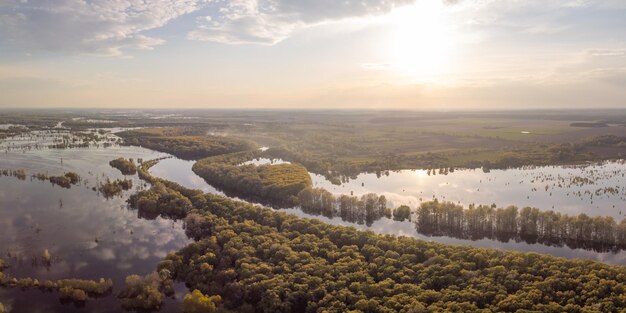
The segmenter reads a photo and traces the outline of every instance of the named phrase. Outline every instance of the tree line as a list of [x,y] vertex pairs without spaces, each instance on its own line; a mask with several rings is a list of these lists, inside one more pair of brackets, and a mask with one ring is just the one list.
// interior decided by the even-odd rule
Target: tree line
[[198,159],[213,156],[255,149],[257,145],[247,140],[224,136],[217,136],[207,135],[204,130],[181,128],[144,128],[146,129],[131,130],[118,133],[118,135],[124,139],[124,144],[129,145],[141,146],[158,151],[169,153],[183,159]]
[[494,205],[470,205],[466,210],[463,206],[450,202],[440,202],[435,200],[422,203],[417,210],[415,225],[418,232],[425,235],[434,236],[448,236],[458,238],[475,240],[487,238],[506,242],[512,240],[559,246],[567,245],[572,248],[593,249],[597,251],[608,251],[618,249],[626,249],[626,219],[618,223],[611,217],[607,216],[590,217],[583,213],[576,216],[571,216],[550,210],[542,211],[536,208],[525,207],[520,210],[516,207],[498,208]]
[[394,209],[388,207],[388,203],[385,196],[372,193],[365,194],[360,197],[355,196],[343,195],[336,196],[325,189],[321,188],[313,188],[309,187],[304,189],[298,193],[298,202],[302,210],[306,213],[316,215],[322,215],[329,218],[339,217],[344,221],[371,226],[373,222],[377,221],[383,217],[392,218],[397,221],[410,220],[410,208],[404,205]]

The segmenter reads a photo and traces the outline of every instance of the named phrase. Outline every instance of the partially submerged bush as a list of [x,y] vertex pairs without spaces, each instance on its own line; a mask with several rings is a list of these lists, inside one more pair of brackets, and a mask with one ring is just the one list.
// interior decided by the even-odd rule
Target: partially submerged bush
[[114,284],[111,279],[106,280],[101,277],[99,281],[76,279],[67,279],[54,281],[48,280],[40,281],[36,279],[28,278],[12,278],[0,272],[0,287],[17,287],[24,289],[36,288],[42,291],[58,291],[61,300],[70,300],[76,302],[85,302],[91,297],[99,297],[104,296],[110,293]]
[[74,289],[70,287],[64,287],[60,289],[59,290],[59,294],[61,299],[64,300],[70,300],[76,302],[84,302],[86,301],[88,297],[86,293],[82,290],[78,289]]
[[[75,185],[79,182],[81,178],[80,177],[77,173],[71,172],[67,172],[69,173],[66,173],[62,176],[49,176],[48,179],[53,185],[57,185],[62,187],[65,188],[69,188],[72,186],[70,185]],[[37,176],[38,179],[41,179],[41,176]]]
[[133,185],[132,180],[128,179],[124,179],[122,180],[118,179],[114,181],[107,179],[105,183],[101,184],[98,190],[107,197],[112,197],[121,193],[122,191],[131,189]]
[[111,166],[119,170],[120,170],[123,175],[132,175],[136,174],[137,170],[136,166],[132,158],[126,159],[120,157],[109,162],[110,166]]
[[136,275],[131,275],[126,277],[124,289],[119,293],[118,297],[123,308],[127,310],[157,310],[161,307],[163,299],[163,294],[169,295],[173,295],[173,283],[168,270],[162,270],[158,273],[154,272],[143,277]]

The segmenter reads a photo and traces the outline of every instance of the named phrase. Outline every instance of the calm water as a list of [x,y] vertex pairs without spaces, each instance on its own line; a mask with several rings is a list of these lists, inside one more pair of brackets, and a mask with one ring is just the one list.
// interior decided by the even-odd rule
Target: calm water
[[[181,222],[158,218],[151,220],[142,219],[126,207],[126,200],[133,191],[128,191],[119,197],[107,199],[90,189],[107,178],[115,179],[123,177],[119,171],[109,166],[108,162],[116,157],[152,159],[169,155],[138,147],[97,147],[60,150],[36,148],[54,142],[58,135],[43,132],[34,136],[28,135],[1,142],[0,169],[24,168],[28,174],[45,171],[50,175],[60,175],[69,171],[77,172],[83,179],[79,185],[67,190],[42,181],[20,180],[13,177],[0,177],[0,255],[12,265],[7,272],[16,277],[28,276],[39,279],[56,279],[72,277],[89,279],[110,278],[114,280],[113,295],[88,302],[84,308],[77,308],[72,304],[61,304],[56,294],[42,293],[36,290],[0,289],[0,302],[27,312],[120,312],[115,296],[127,275],[150,273],[167,253],[179,250],[191,241],[184,234]],[[427,171],[399,171],[378,177],[374,174],[363,174],[339,186],[333,185],[321,176],[311,174],[314,184],[334,192],[359,195],[370,192],[384,194],[394,206],[408,204],[415,208],[419,202],[435,198],[468,204],[473,203],[531,206],[572,214],[609,215],[619,220],[626,211],[624,186],[626,165],[618,162],[585,167],[549,167],[483,172],[479,170],[458,170],[447,175],[428,175]],[[297,209],[285,209],[287,213],[318,219],[328,223],[352,226],[385,234],[402,235],[451,244],[545,253],[563,257],[592,259],[614,264],[626,265],[626,253],[599,253],[592,251],[532,244],[486,240],[471,241],[444,237],[425,237],[417,233],[412,222],[399,222],[383,218],[369,227],[306,214]],[[153,175],[174,181],[186,187],[223,195],[221,191],[208,184],[191,170],[193,163],[172,157],[161,161],[150,170]],[[162,312],[176,312],[180,310],[179,300],[168,299]],[[48,249],[54,259],[50,266],[43,266],[39,261],[44,249]],[[136,176],[130,176],[136,188],[142,188],[143,184]],[[266,164],[273,161],[259,158],[249,164]],[[179,297],[185,292],[184,286],[179,286]],[[114,135],[108,133],[107,138],[117,140]],[[273,160],[276,165],[282,160]]]
[[581,214],[611,216],[620,221],[626,214],[626,165],[622,162],[612,162],[588,166],[572,166],[568,167],[552,166],[521,169],[495,170],[485,174],[482,170],[457,170],[452,173],[431,175],[426,170],[406,170],[394,172],[378,177],[373,173],[360,174],[356,178],[339,186],[332,184],[322,176],[312,174],[314,185],[325,188],[334,193],[359,195],[371,192],[382,194],[395,206],[405,204],[416,208],[420,202],[434,199],[445,200],[466,205],[471,204],[496,204],[501,207],[515,205],[521,208],[527,206],[574,215]]
[[[115,282],[112,295],[96,300],[89,300],[84,308],[78,308],[71,304],[61,304],[56,293],[43,293],[37,290],[0,289],[0,302],[13,307],[15,312],[119,312],[121,308],[114,295],[122,288],[125,276],[132,274],[146,274],[155,270],[157,264],[167,253],[179,250],[190,242],[184,233],[182,222],[158,218],[153,220],[139,219],[136,211],[127,209],[126,200],[133,191],[128,191],[118,197],[107,199],[91,189],[107,178],[115,179],[124,177],[119,171],[109,166],[107,162],[118,157],[151,159],[167,155],[137,147],[112,147],[108,148],[88,148],[57,150],[49,149],[34,150],[20,149],[5,151],[0,159],[0,167],[9,169],[24,168],[29,175],[38,172],[59,175],[69,171],[77,172],[83,179],[79,185],[66,189],[41,181],[27,179],[23,182],[14,177],[0,177],[0,254],[11,266],[6,272],[15,277],[30,277],[41,279],[83,278],[88,279],[111,278]],[[167,299],[163,312],[180,312],[178,300]],[[40,260],[45,249],[49,250],[53,260],[51,266],[45,266]],[[130,177],[136,189],[143,184],[135,175]],[[30,138],[19,141],[44,142],[50,139]]]
[[[610,215],[621,221],[620,207],[624,207],[624,192],[622,187],[620,194],[593,196],[594,202],[598,201],[597,208],[589,211],[584,199],[576,195],[579,190],[585,196],[585,190],[597,190],[601,186],[626,186],[622,173],[626,169],[626,165],[620,162],[584,167],[547,167],[485,172],[478,170],[459,170],[447,175],[428,175],[427,171],[411,170],[392,172],[379,178],[374,174],[361,174],[357,178],[340,186],[333,185],[322,176],[310,173],[316,186],[326,188],[337,194],[343,193],[359,195],[371,192],[385,195],[394,205],[409,204],[414,208],[418,206],[420,196],[425,201],[432,199],[433,193],[440,199],[455,201],[469,195],[469,200],[460,203],[493,203],[495,198],[497,204],[523,206],[528,205],[546,209],[541,203],[559,203],[557,197],[562,197],[561,202],[568,205],[555,205],[554,210],[570,214],[586,213],[592,215]],[[342,221],[339,217],[331,219],[326,217],[309,215],[296,208],[283,210],[298,216],[312,218],[336,225],[352,226],[384,234],[402,235],[449,244],[477,246],[478,247],[541,253],[570,258],[592,259],[612,264],[626,265],[626,251],[600,253],[589,250],[533,244],[522,242],[503,242],[486,239],[473,241],[446,237],[428,237],[417,233],[413,223],[408,221],[400,222],[385,218],[376,221],[369,227]],[[210,192],[213,188],[191,170],[194,161],[168,159],[162,161],[151,169],[151,173],[160,177],[177,182],[189,188],[201,189]],[[593,184],[578,185],[565,186],[564,181],[574,179],[577,175],[595,179]],[[256,159],[253,164],[275,164],[281,160]],[[425,190],[429,190],[430,197],[423,196]],[[549,186],[548,191],[544,190],[547,183]],[[557,187],[560,180],[561,187]]]
[[[618,221],[626,216],[626,164],[623,160],[586,166],[557,166],[529,167],[520,169],[494,170],[486,173],[481,170],[458,169],[453,172],[445,174],[423,170],[402,170],[379,175],[372,173],[364,173],[340,185],[334,185],[321,175],[310,173],[314,186],[324,188],[335,194],[352,194],[358,196],[368,193],[375,193],[386,196],[391,208],[404,204],[417,208],[421,202],[437,199],[455,202],[466,206],[470,204],[496,204],[501,207],[512,205],[520,207],[530,206],[545,210],[552,210],[571,215],[581,214],[611,216]],[[279,159],[260,158],[246,163],[257,165],[285,163]]]

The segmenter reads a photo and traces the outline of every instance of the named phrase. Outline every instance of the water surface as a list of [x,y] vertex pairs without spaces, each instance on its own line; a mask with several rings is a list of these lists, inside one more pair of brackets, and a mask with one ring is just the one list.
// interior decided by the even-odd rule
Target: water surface
[[[38,279],[54,279],[75,278],[88,279],[111,278],[114,283],[113,294],[96,300],[90,299],[82,309],[71,303],[61,304],[57,293],[43,293],[38,290],[0,289],[0,302],[13,307],[15,312],[119,312],[121,309],[115,295],[123,285],[125,276],[132,274],[144,275],[155,270],[158,263],[170,252],[177,251],[191,242],[185,235],[181,222],[160,218],[149,220],[139,218],[137,212],[129,209],[126,200],[135,190],[126,191],[118,197],[106,198],[92,189],[108,178],[112,179],[125,178],[118,170],[109,166],[108,161],[118,157],[151,159],[168,155],[150,150],[136,147],[101,147],[66,149],[36,148],[32,146],[54,140],[47,138],[14,138],[12,142],[21,142],[23,148],[5,150],[0,159],[0,168],[12,169],[23,168],[28,174],[43,173],[50,175],[60,175],[70,171],[78,173],[83,179],[79,184],[68,189],[53,185],[47,181],[21,180],[14,177],[0,177],[0,256],[11,265],[5,272],[15,277],[30,277]],[[167,299],[163,312],[180,312],[179,300]],[[49,266],[42,262],[42,252],[48,249],[53,259]],[[134,190],[145,185],[134,175],[126,177],[133,180]]]

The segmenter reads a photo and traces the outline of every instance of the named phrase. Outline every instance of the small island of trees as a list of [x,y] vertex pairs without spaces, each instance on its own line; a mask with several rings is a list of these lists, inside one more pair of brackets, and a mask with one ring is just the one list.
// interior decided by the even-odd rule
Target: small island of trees
[[110,180],[108,177],[105,182],[100,184],[98,189],[105,197],[109,198],[118,195],[123,191],[131,189],[133,185],[132,180],[128,179],[124,179]]
[[136,166],[133,159],[131,158],[127,159],[120,157],[109,162],[110,166],[111,166],[119,170],[120,170],[123,175],[132,175],[136,174],[137,170]]
[[209,183],[228,191],[232,191],[245,197],[256,197],[262,201],[276,203],[282,206],[288,206],[297,204],[297,194],[305,188],[311,187],[312,183],[310,176],[306,168],[301,165],[293,163],[258,165],[241,165],[241,163],[248,160],[254,156],[254,152],[243,152],[234,154],[206,158],[198,161],[193,165],[193,171]]

